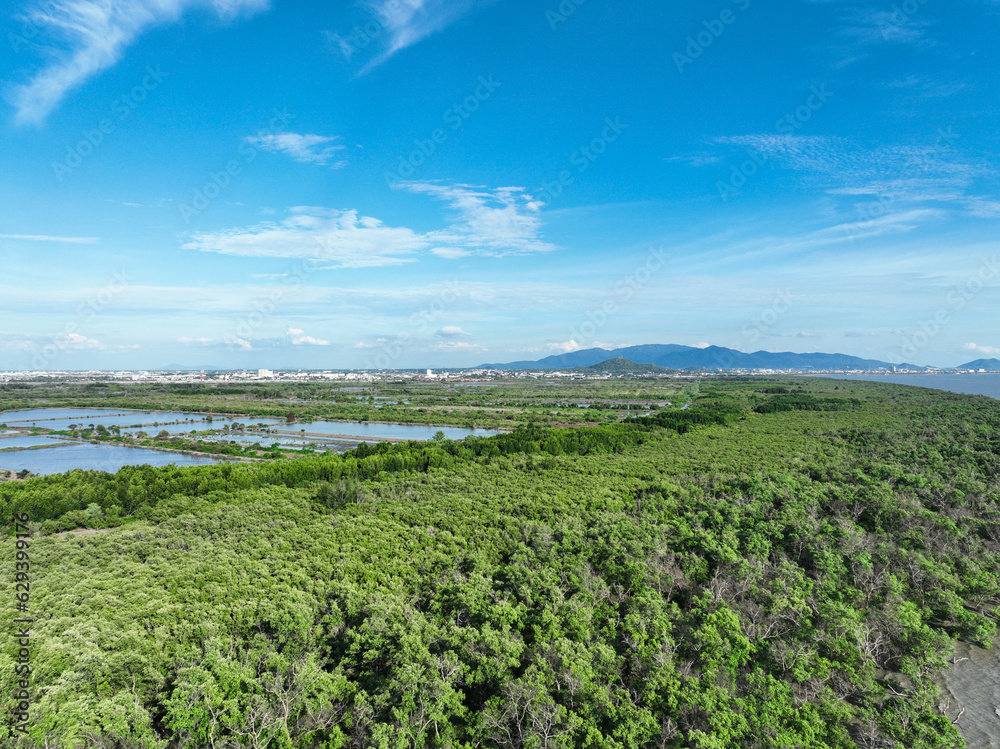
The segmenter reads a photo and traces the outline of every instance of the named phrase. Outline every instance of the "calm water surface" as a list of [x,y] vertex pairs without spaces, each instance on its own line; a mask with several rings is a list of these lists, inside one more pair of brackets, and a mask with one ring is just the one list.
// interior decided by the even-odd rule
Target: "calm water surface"
[[307,442],[314,442],[320,450],[327,449],[338,451],[344,451],[357,446],[358,442],[352,442],[347,445],[326,442],[323,438],[309,437],[294,437],[287,435],[249,433],[245,434],[218,435],[201,437],[205,442],[218,443],[234,442],[241,445],[252,445],[259,442],[263,447],[268,447],[276,442],[283,446],[299,449],[304,449]]
[[[141,430],[151,437],[162,431],[175,435],[219,429],[236,424],[269,427],[274,433],[248,431],[200,437],[208,441],[269,445],[275,443],[300,449],[308,442],[315,441],[319,449],[340,452],[350,449],[362,440],[393,439],[424,441],[432,439],[441,430],[447,439],[458,440],[470,435],[486,437],[501,433],[497,430],[431,426],[365,423],[342,421],[316,421],[309,423],[289,423],[277,418],[208,417],[203,415],[177,412],[150,412],[107,409],[63,409],[49,408],[0,414],[10,426],[24,429],[34,426],[55,430],[67,430],[71,425],[119,427],[122,434],[135,434]],[[62,472],[78,468],[115,471],[126,465],[148,464],[153,465],[193,465],[217,463],[217,459],[106,444],[62,444],[51,438],[23,435],[12,437],[0,437],[0,448],[20,448],[0,454],[0,469],[27,470],[40,475]],[[22,449],[48,444],[57,445],[44,450]],[[304,436],[302,430],[311,434],[330,435],[328,439]],[[342,435],[348,439],[334,441],[333,435]]]
[[27,469],[38,476],[65,472],[78,468],[114,472],[125,466],[142,465],[164,466],[172,463],[181,466],[214,464],[221,461],[212,458],[111,445],[79,443],[41,450],[29,450],[0,453],[0,468],[16,470]]
[[[9,423],[13,421],[67,418],[80,418],[129,413],[129,409],[117,409],[95,408],[82,409],[62,408],[48,408],[14,411],[0,412],[0,423]],[[132,413],[140,413],[133,410]]]
[[67,444],[64,440],[42,436],[32,436],[22,436],[4,437],[0,438],[0,450],[16,448],[26,448],[45,445],[56,445]]
[[834,379],[857,380],[880,382],[886,382],[937,389],[958,393],[983,395],[994,398],[1000,399],[1000,373],[957,374],[868,375],[829,375]]
[[[165,428],[171,434],[196,430],[218,429],[227,424],[241,423],[247,425],[271,425],[281,423],[281,419],[269,418],[232,418],[214,417],[210,423],[207,417],[200,414],[189,414],[177,412],[156,412],[150,413],[137,412],[121,415],[104,415],[78,416],[40,421],[36,419],[25,419],[7,422],[9,426],[27,427],[32,425],[53,430],[67,430],[72,425],[82,427],[102,425],[106,427],[118,426],[128,431],[137,431],[142,430],[153,434]],[[171,424],[165,422],[181,422]]]
[[432,440],[437,431],[443,431],[446,439],[459,440],[468,436],[487,437],[503,433],[498,430],[431,426],[329,421],[315,421],[310,423],[283,425],[275,428],[281,431],[296,432],[304,429],[306,433],[338,435],[344,435],[361,438],[378,438],[412,440]]

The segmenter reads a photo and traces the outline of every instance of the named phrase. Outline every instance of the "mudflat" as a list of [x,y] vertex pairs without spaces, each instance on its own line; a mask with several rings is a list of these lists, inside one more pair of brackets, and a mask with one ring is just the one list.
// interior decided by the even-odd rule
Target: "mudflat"
[[956,646],[955,665],[941,675],[942,689],[940,704],[941,711],[954,721],[966,743],[967,749],[1000,749],[1000,648],[995,645],[989,651],[968,643],[961,642]]

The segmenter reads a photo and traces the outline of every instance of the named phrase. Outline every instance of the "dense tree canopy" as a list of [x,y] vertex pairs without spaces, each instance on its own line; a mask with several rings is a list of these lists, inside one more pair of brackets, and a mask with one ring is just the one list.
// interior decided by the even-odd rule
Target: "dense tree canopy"
[[[990,644],[1000,603],[1000,402],[871,383],[745,380],[704,384],[694,405],[597,427],[553,430],[529,424],[500,438],[363,446],[344,456],[185,468],[127,468],[114,475],[85,471],[0,485],[2,511],[32,516],[32,716],[27,737],[14,736],[11,712],[17,644],[7,638],[0,654],[0,742],[20,747],[602,747],[726,748],[733,747],[962,747],[950,718],[938,712],[935,682],[956,638]],[[13,580],[13,538],[0,551],[4,579]],[[13,620],[13,595],[0,598],[3,619]]]

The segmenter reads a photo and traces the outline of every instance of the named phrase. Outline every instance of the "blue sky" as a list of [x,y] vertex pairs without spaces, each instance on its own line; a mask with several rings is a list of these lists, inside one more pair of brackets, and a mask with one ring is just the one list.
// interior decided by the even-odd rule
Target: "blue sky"
[[1000,225],[998,52],[1000,1],[988,0],[880,2],[720,0],[690,3],[492,0],[377,0],[339,3],[273,0],[15,0],[0,19],[0,76],[3,98],[0,186],[0,369],[160,368],[170,365],[289,368],[454,367],[543,356],[583,348],[655,343],[714,344],[750,351],[822,351],[945,366],[1000,353]]

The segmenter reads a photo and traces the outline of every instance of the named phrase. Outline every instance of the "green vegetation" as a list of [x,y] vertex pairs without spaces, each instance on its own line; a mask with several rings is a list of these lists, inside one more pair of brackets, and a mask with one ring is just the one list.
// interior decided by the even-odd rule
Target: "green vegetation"
[[[299,422],[326,419],[509,429],[532,422],[545,426],[610,423],[620,419],[626,407],[643,409],[667,401],[688,402],[698,393],[699,377],[617,380],[495,380],[482,387],[407,380],[387,383],[320,382],[241,384],[218,383],[150,384],[113,382],[92,384],[83,387],[47,382],[0,385],[0,411],[27,408],[43,400],[46,407],[94,407],[197,412],[246,416],[294,418]],[[580,404],[589,405],[589,409],[577,409]],[[634,365],[645,371],[648,365]]]
[[654,364],[638,363],[620,357],[610,359],[588,367],[577,368],[569,371],[577,371],[594,374],[605,374],[613,376],[628,376],[655,374],[666,374],[672,371]]
[[[0,649],[0,743],[15,747],[559,747],[727,749],[731,747],[961,747],[956,728],[938,712],[935,680],[957,638],[989,645],[995,633],[1000,592],[1000,403],[989,399],[874,383],[731,378],[679,384],[694,401],[689,410],[659,407],[633,419],[612,406],[644,404],[668,382],[572,383],[504,385],[502,398],[539,415],[556,405],[535,396],[591,405],[597,426],[551,430],[538,420],[497,438],[363,446],[345,455],[186,468],[127,468],[114,475],[85,471],[0,484],[2,517],[24,511],[32,515],[32,715],[27,739],[11,733],[16,643],[8,636]],[[3,578],[13,580],[14,543],[8,533],[0,550]],[[448,399],[453,388],[427,386],[426,398]],[[0,598],[4,620],[15,618],[11,593]]]

